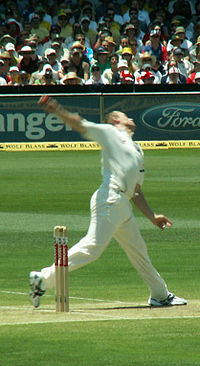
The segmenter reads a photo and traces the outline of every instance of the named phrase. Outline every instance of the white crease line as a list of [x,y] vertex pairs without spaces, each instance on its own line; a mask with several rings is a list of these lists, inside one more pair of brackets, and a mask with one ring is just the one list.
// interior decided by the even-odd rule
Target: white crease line
[[[130,302],[124,302],[117,300],[110,300],[100,299],[92,298],[76,297],[70,296],[70,299],[74,299],[79,300],[93,301],[107,303],[122,304],[127,305],[129,304],[130,306]],[[8,291],[4,290],[5,291],[0,291],[0,293],[10,294],[17,295],[22,295],[29,296],[29,293],[17,292],[12,291]],[[46,294],[43,296],[48,297],[53,297],[56,295],[50,295]]]
[[117,300],[109,300],[101,299],[91,298],[75,297],[69,297],[72,299],[82,300],[93,301],[107,303],[122,304],[127,305],[125,304],[130,304],[130,302],[126,303],[128,302],[124,302]]
[[27,297],[28,293],[19,292],[7,291],[0,291],[2,293],[8,294],[21,295],[26,295]]
[[186,319],[196,319],[200,318],[200,316],[178,316],[174,317],[150,317],[146,318],[142,317],[115,317],[96,319],[61,319],[42,321],[34,321],[36,322],[26,321],[7,323],[0,323],[0,326],[17,325],[24,325],[43,324],[61,323],[74,322],[88,322],[107,321],[127,320],[167,320]]
[[[29,293],[19,292],[9,291],[3,290],[5,291],[0,291],[0,293],[9,294],[14,295],[18,295],[29,296]],[[45,297],[53,297],[53,295],[51,295],[45,294]]]
[[[71,299],[87,301],[96,302],[101,302],[107,304],[105,303],[116,305],[120,305],[137,307],[137,306],[141,308],[144,306],[147,308],[149,307],[146,303],[144,304],[136,302],[132,302],[130,301],[128,302],[116,300],[111,300],[92,298],[76,297],[70,296],[69,298]],[[10,291],[2,290],[4,291],[0,291],[0,293],[12,294],[17,295],[22,295],[29,296],[29,293],[18,292]],[[45,297],[50,297],[52,298],[56,296],[54,294],[50,295],[45,293],[44,296]],[[195,300],[190,300],[190,302],[193,302]],[[1,305],[0,307],[1,309]]]

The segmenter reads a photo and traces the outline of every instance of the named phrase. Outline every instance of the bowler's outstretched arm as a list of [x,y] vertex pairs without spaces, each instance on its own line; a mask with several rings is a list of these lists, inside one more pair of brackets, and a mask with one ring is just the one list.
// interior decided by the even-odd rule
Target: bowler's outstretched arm
[[82,122],[82,118],[78,115],[72,113],[68,111],[59,104],[56,100],[49,97],[45,95],[46,96],[42,96],[38,102],[38,104],[42,106],[44,109],[50,113],[52,113],[56,114],[63,123],[68,125],[74,130],[82,134],[86,133],[86,129],[83,125]]
[[132,199],[134,203],[137,207],[153,224],[157,226],[161,229],[165,229],[166,226],[171,227],[172,225],[172,223],[167,217],[162,214],[157,214],[151,209],[146,200],[139,184],[137,184],[134,197]]

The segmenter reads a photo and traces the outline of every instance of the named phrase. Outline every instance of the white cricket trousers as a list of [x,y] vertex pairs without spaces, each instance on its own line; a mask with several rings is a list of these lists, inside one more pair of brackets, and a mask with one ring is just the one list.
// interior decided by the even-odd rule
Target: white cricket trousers
[[[91,212],[91,220],[87,234],[79,242],[69,249],[69,271],[75,270],[84,266],[100,257],[113,236],[119,244],[123,248],[132,264],[150,289],[151,297],[158,299],[165,299],[168,295],[168,290],[165,282],[153,266],[149,258],[146,245],[141,235],[135,218],[133,214],[132,205],[123,193],[115,193],[115,198],[113,203],[106,202],[105,195],[100,189],[93,194],[90,204]],[[45,268],[41,271],[44,281],[44,288],[49,289],[55,286],[55,267],[54,264],[50,267]]]

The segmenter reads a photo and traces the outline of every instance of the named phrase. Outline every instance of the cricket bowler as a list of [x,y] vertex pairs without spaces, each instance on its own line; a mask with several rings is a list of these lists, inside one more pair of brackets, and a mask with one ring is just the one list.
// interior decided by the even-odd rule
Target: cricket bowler
[[[109,243],[113,236],[125,252],[130,261],[144,281],[150,290],[149,305],[157,307],[188,304],[186,300],[178,297],[169,291],[166,284],[152,264],[148,254],[146,245],[142,237],[133,213],[132,202],[136,205],[141,212],[155,225],[162,230],[172,226],[172,221],[162,214],[156,214],[150,207],[147,202],[141,189],[144,177],[144,157],[141,147],[133,141],[132,136],[136,127],[134,121],[121,111],[113,111],[106,116],[104,123],[98,124],[85,120],[80,116],[70,112],[57,103],[57,101],[46,96],[44,96],[40,99],[39,103],[47,112],[56,114],[63,123],[67,125],[87,138],[97,141],[101,145],[102,151],[102,183],[95,193],[92,195],[90,205],[91,214],[90,223],[87,234],[79,242],[69,249],[69,272],[78,269],[98,259]],[[40,272],[32,271],[30,274],[30,279],[31,291],[30,295],[33,306],[37,308],[40,304],[40,298],[47,290],[55,286],[55,266],[54,264],[49,267],[43,268]]]

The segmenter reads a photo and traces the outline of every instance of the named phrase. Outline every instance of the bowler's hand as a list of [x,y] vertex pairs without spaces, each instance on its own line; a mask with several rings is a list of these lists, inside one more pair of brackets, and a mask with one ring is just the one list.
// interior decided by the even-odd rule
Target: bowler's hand
[[173,223],[165,216],[161,214],[157,215],[155,213],[153,223],[161,229],[162,229],[162,230],[166,228],[166,226],[171,227]]
[[45,95],[43,96],[39,99],[38,104],[42,106],[44,109],[50,113],[55,113],[57,108],[58,108],[58,104],[56,100],[49,97],[50,96]]
[[62,107],[56,100],[52,98],[47,95],[43,95],[37,103],[43,107],[45,111],[56,114],[60,121],[69,126],[74,130],[82,134],[86,133],[86,128],[85,128],[83,123],[82,122],[82,117],[77,114],[75,114]]

